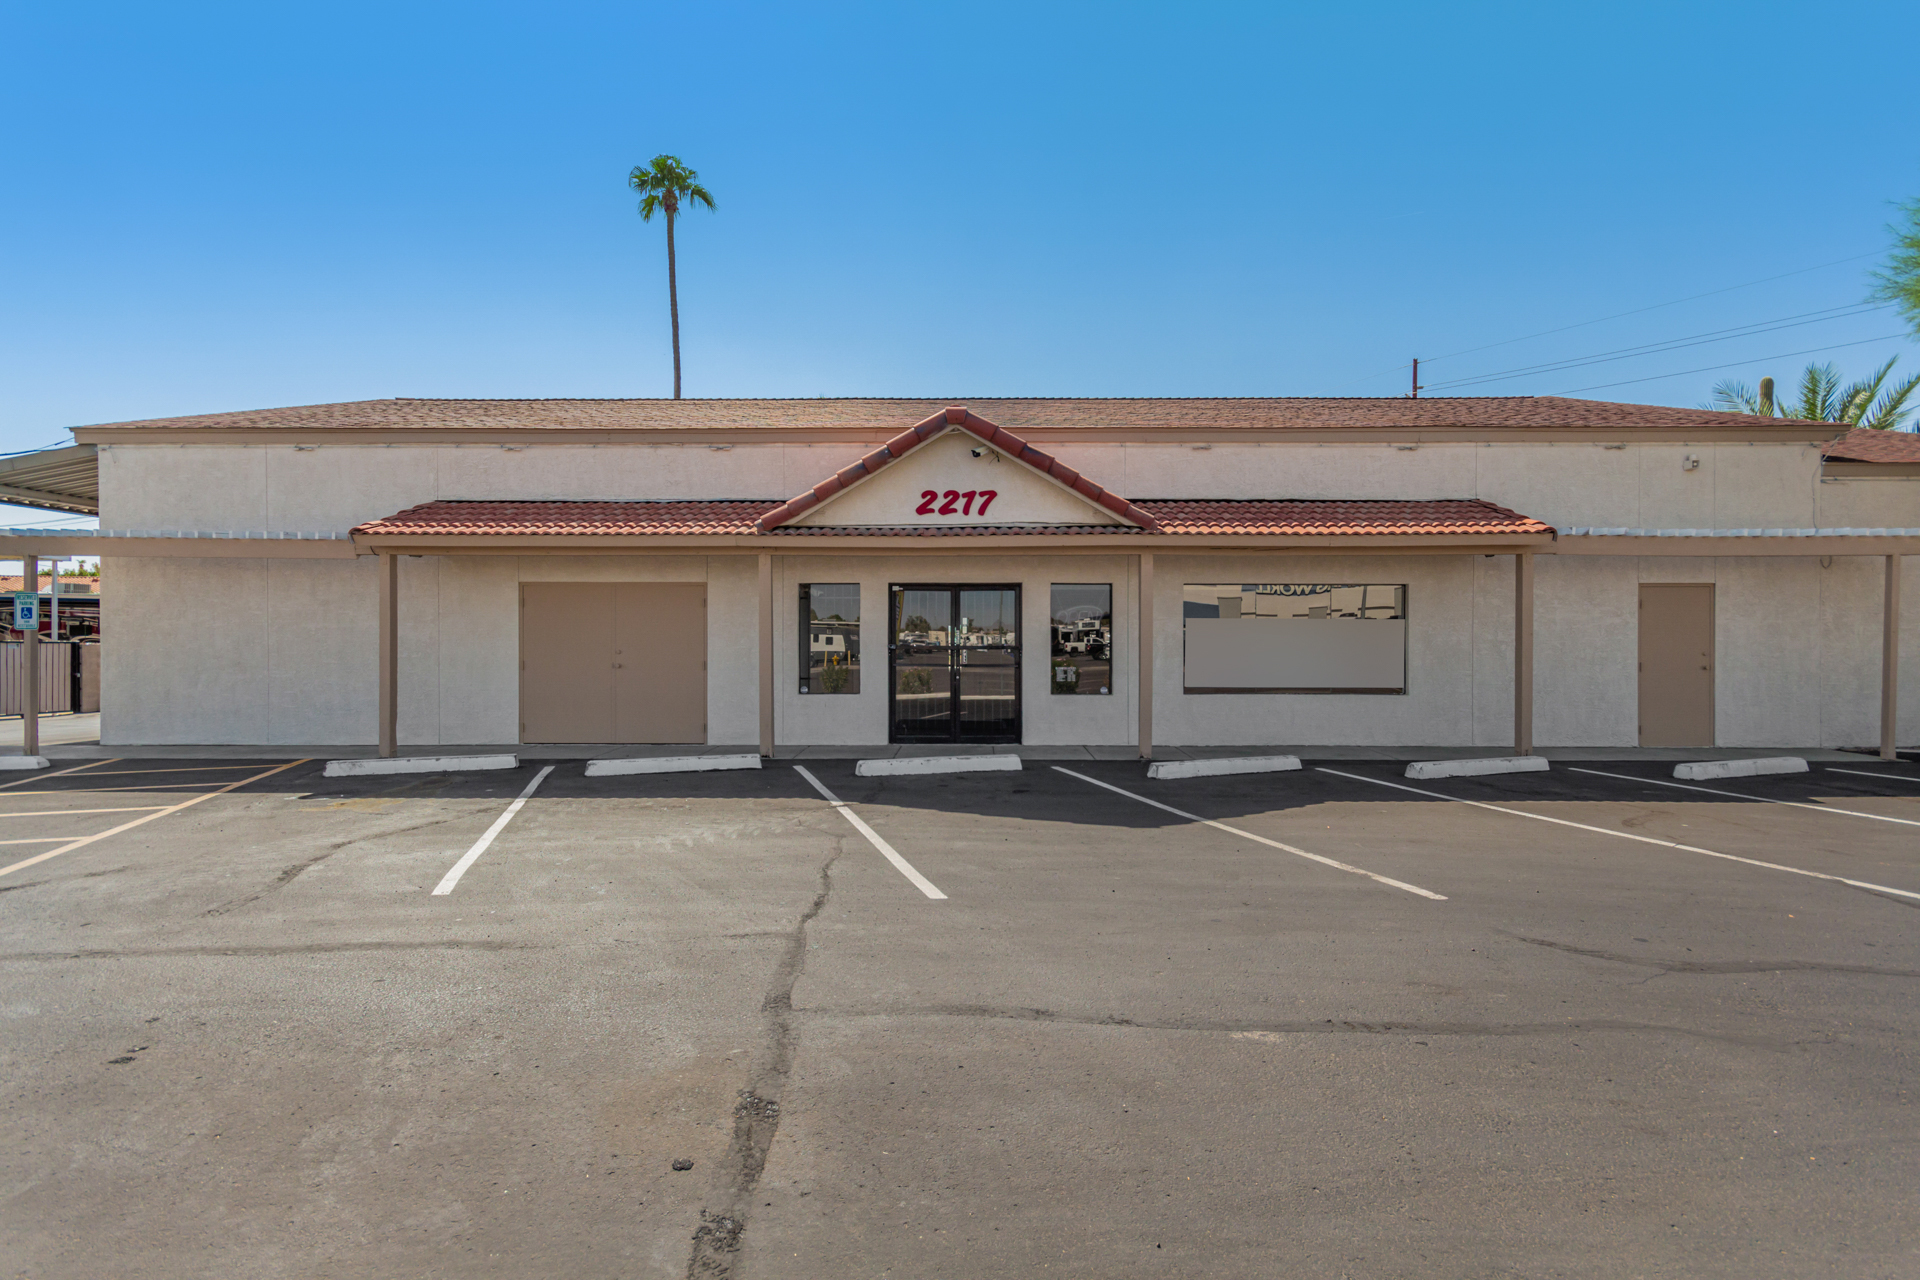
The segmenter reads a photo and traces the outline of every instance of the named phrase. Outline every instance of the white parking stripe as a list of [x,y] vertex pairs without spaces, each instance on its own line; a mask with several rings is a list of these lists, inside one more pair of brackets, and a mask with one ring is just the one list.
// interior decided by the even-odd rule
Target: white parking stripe
[[1905,825],[1920,826],[1920,821],[1801,802],[1792,802],[1724,790],[1574,767],[1571,771],[1679,789],[1683,789],[1747,800],[1796,807],[1824,813],[1859,817]]
[[1439,799],[1623,839],[1691,852],[1752,866],[1781,871],[1920,900],[1920,893],[1725,853],[1645,836],[1595,826],[1478,801],[1474,801],[1397,783],[1318,766],[1321,772]]
[[1846,769],[1829,766],[1822,771],[1830,773],[1836,772],[1868,777],[1900,781],[1910,783],[1920,783],[1920,776],[1896,775]]
[[169,806],[131,806],[127,807],[98,808],[73,810],[24,811],[13,813],[0,813],[0,819],[31,817],[60,816],[68,816],[120,812],[144,812],[157,810]]
[[454,865],[431,892],[433,896],[449,895],[466,870],[479,858],[522,807],[544,779],[556,766],[543,767],[522,792],[480,838]]
[[1055,770],[1191,821],[1233,834],[1314,862],[1357,875],[1436,901],[1447,901],[1446,897],[1417,886],[1275,841],[1217,821],[1204,818],[1125,790],[1061,766],[1052,766]]
[[229,792],[307,762],[302,758],[223,786],[217,791],[199,794],[177,804],[163,808],[105,831],[70,841],[58,848],[0,868],[0,877],[55,857],[132,828],[179,811],[203,801]]
[[816,777],[803,767],[795,764],[796,771],[811,784],[816,791],[845,818],[885,857],[929,899],[943,900],[948,897],[923,876],[865,822],[844,802],[835,797]]

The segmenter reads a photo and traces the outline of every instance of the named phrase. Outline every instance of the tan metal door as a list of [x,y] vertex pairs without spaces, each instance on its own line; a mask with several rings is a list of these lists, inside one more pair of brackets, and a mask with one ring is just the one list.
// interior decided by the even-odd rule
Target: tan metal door
[[529,743],[703,743],[706,739],[706,588],[704,583],[534,583],[521,586],[521,741]]
[[1714,746],[1714,588],[1712,584],[1641,584],[1639,602],[1639,695],[1640,745],[1649,747]]
[[615,741],[615,584],[529,583],[521,586],[520,673],[521,741],[529,743],[601,743]]
[[626,743],[704,743],[706,739],[706,585],[702,583],[621,583],[616,585],[614,676],[615,741]]

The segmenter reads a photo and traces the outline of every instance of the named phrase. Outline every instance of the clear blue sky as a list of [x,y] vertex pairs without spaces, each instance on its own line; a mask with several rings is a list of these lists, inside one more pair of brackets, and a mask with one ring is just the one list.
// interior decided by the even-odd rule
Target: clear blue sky
[[[1434,384],[1858,303],[1897,199],[1920,194],[1915,88],[1898,51],[1920,48],[1920,5],[1890,4],[1397,5],[333,3],[7,4],[4,47],[5,273],[0,305],[0,450],[58,442],[71,424],[374,397],[660,396],[671,393],[662,224],[642,224],[623,182],[629,167],[665,150],[696,166],[720,206],[682,219],[679,272],[688,395],[1399,395],[1409,355],[1426,357]],[[1471,393],[1557,393],[1779,354],[1741,367],[1582,392],[1595,397],[1691,405],[1721,377],[1794,376],[1816,349],[1902,331],[1884,310],[1614,363],[1470,386]],[[1920,371],[1920,347],[1899,337],[1821,352],[1853,375],[1894,354]],[[1791,277],[1467,355],[1442,356],[1790,272]]]

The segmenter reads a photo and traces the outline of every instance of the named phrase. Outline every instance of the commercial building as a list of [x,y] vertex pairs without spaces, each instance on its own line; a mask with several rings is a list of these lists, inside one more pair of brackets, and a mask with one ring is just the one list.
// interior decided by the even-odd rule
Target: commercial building
[[1898,628],[1904,555],[1920,552],[1920,437],[1742,415],[1556,398],[1419,399],[504,401],[388,400],[110,424],[74,430],[95,461],[100,534],[0,533],[0,555],[100,555],[104,588],[104,742],[436,745],[529,742],[775,744],[982,743],[1138,745],[1408,744],[1468,746],[1857,745],[1920,739],[1916,628]]

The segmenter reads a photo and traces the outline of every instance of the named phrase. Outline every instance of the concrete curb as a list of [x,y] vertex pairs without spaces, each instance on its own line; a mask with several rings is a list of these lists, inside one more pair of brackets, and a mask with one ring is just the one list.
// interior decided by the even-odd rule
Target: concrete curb
[[325,766],[324,777],[337,777],[486,770],[509,770],[517,767],[518,761],[514,754],[497,755],[432,757],[405,757],[329,760]]
[[1210,776],[1261,773],[1299,770],[1302,766],[1298,757],[1290,755],[1275,756],[1201,759],[1155,762],[1150,764],[1147,773],[1148,779],[1163,780]]
[[1515,757],[1481,758],[1414,762],[1407,766],[1404,776],[1413,779],[1428,779],[1524,772],[1549,771],[1549,760],[1540,756],[1519,756]]
[[993,771],[1020,771],[1023,767],[1020,756],[1010,755],[906,757],[864,759],[857,762],[855,770],[856,776],[891,776]]
[[1676,766],[1672,775],[1677,779],[1692,781],[1777,774],[1808,773],[1809,763],[1801,757],[1775,757],[1767,758],[1683,763]]
[[756,754],[731,754],[726,755],[643,758],[621,758],[589,760],[584,776],[593,777],[751,769],[762,769],[761,757]]
[[0,770],[33,770],[47,768],[50,762],[46,756],[0,755]]

